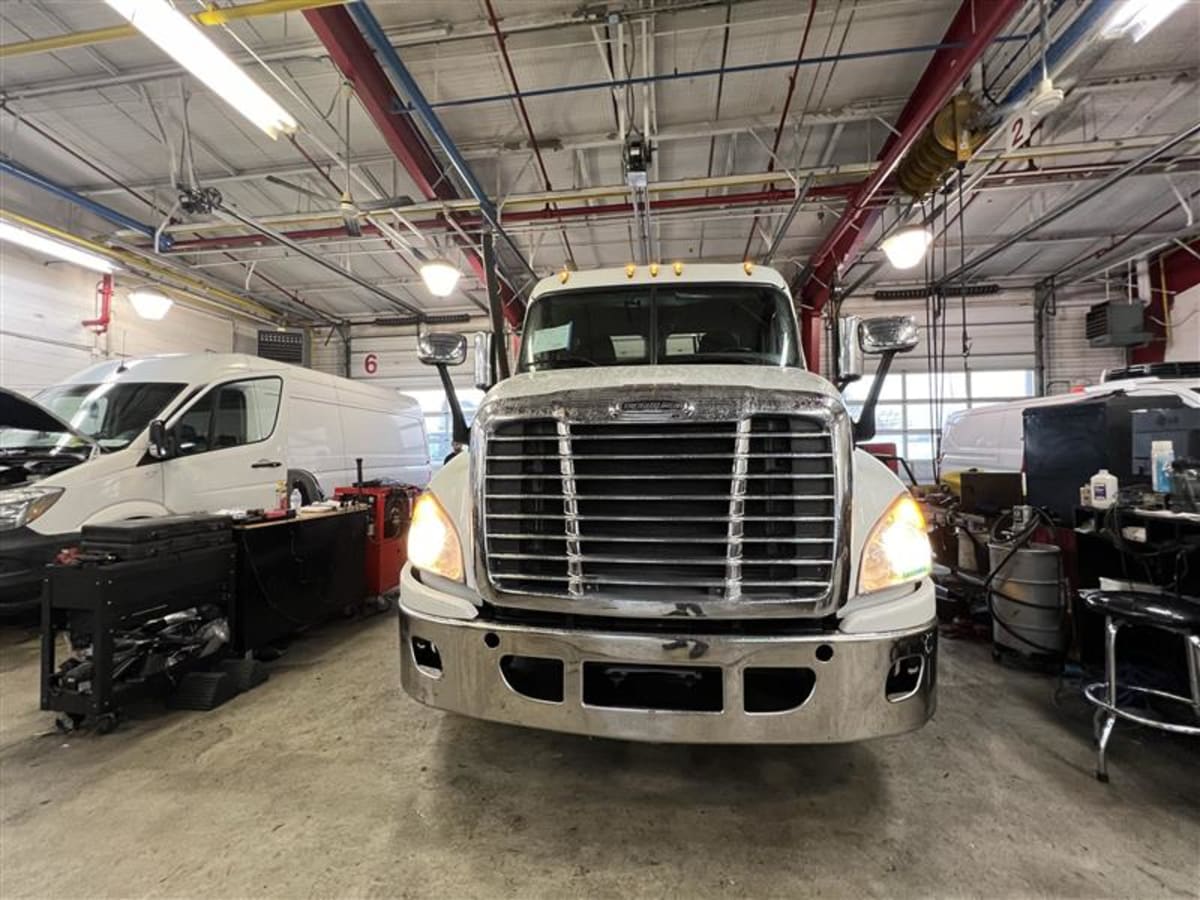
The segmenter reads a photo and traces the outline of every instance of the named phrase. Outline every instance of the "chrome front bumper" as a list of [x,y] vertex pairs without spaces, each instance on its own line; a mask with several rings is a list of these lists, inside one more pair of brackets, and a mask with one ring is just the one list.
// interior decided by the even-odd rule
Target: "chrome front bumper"
[[[556,629],[434,617],[408,609],[400,602],[401,678],[405,691],[425,705],[482,719],[593,736],[653,742],[708,743],[826,743],[847,742],[907,732],[923,726],[936,706],[936,631],[933,621],[918,628],[888,633],[773,636],[674,633],[644,634]],[[628,707],[607,697],[602,705],[586,702],[585,694],[596,687],[596,677],[606,682],[651,670],[663,666],[684,673],[705,669],[717,704],[711,711]],[[813,682],[805,700],[794,708],[777,712],[747,712],[747,670],[811,669]],[[500,661],[512,656],[561,661],[561,700],[534,699],[512,687]],[[889,674],[902,659],[911,682],[889,682]],[[906,685],[889,699],[886,685]]]

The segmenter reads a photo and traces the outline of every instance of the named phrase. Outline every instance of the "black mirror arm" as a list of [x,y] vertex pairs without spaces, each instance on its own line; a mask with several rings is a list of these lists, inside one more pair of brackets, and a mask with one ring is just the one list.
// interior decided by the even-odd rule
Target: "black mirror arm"
[[452,428],[452,440],[465,446],[469,443],[470,433],[447,365],[439,362],[436,366],[450,409]]
[[876,429],[875,418],[876,407],[884,382],[897,351],[891,350],[883,353],[872,384],[864,403],[858,420],[854,423],[853,434],[855,442],[859,442],[869,440],[875,436]]

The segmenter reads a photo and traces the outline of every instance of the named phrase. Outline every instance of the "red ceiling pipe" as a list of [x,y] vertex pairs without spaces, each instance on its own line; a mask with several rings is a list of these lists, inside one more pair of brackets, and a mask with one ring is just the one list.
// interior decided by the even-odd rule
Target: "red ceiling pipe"
[[882,147],[879,157],[880,165],[851,198],[841,217],[809,261],[803,295],[806,303],[819,311],[828,299],[833,279],[842,263],[852,254],[878,218],[881,212],[867,207],[933,117],[947,102],[994,39],[1024,4],[1024,0],[964,0],[943,38],[944,47],[935,52],[911,97],[895,123],[896,131]]
[[[771,189],[734,194],[670,198],[654,202],[654,208],[660,211],[721,206],[737,206],[789,201],[795,198],[792,189]],[[580,205],[550,209],[544,208],[504,213],[504,221],[513,223],[578,218],[595,215],[632,213],[633,207],[628,202],[591,205]],[[185,253],[190,250],[223,248],[230,249],[271,245],[272,241],[257,234],[246,234],[233,236],[200,238],[176,241],[171,248],[171,253]],[[283,232],[286,237],[300,241],[345,238],[347,234],[342,226]],[[835,199],[844,197],[857,188],[856,183],[812,189],[809,197]],[[445,229],[445,222],[439,217],[410,222],[420,230]],[[483,222],[478,216],[459,216],[455,221],[465,229],[482,227]],[[367,222],[362,228],[364,235],[378,235],[378,230]]]
[[[386,74],[379,64],[371,47],[349,14],[340,5],[304,10],[305,19],[326,48],[343,77],[352,84],[357,96],[391,151],[402,164],[418,189],[426,199],[458,199],[457,191],[440,166],[427,142],[408,117],[393,114],[399,99]],[[506,320],[514,327],[519,327],[523,319],[524,305],[502,282],[501,290]],[[455,234],[454,240],[464,247],[464,255],[479,279],[484,280],[483,264],[478,254],[468,242]]]

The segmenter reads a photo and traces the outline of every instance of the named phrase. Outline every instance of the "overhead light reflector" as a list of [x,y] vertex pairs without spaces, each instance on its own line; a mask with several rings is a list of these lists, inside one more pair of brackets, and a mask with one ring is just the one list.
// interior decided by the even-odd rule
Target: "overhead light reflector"
[[169,298],[158,293],[147,291],[136,291],[129,294],[129,300],[135,311],[141,318],[155,321],[162,320],[173,305],[173,301]]
[[1103,27],[1102,36],[1111,39],[1127,35],[1137,43],[1184,4],[1184,0],[1125,0],[1112,15]]
[[164,0],[105,0],[110,6],[205,85],[273,139],[282,134],[290,134],[298,128],[295,120],[207,37],[191,19],[174,9]]
[[70,244],[49,238],[37,233],[16,226],[0,220],[0,240],[13,243],[42,254],[50,256],[101,273],[111,273],[117,270],[118,266],[103,257],[80,249]]
[[430,292],[436,296],[441,297],[449,296],[454,290],[460,277],[460,271],[445,259],[435,259],[424,263],[420,269],[421,276]]
[[923,227],[909,227],[898,230],[883,240],[881,247],[892,266],[898,269],[909,269],[921,262],[933,238],[929,230]]

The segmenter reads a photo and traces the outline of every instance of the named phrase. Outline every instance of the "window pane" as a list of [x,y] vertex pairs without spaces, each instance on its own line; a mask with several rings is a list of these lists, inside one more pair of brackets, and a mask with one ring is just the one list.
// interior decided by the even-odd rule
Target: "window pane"
[[947,372],[935,377],[929,373],[910,373],[905,376],[906,382],[907,399],[929,399],[936,394],[944,399],[967,399],[967,382],[965,372]]
[[882,431],[894,430],[899,431],[905,427],[903,418],[904,408],[902,404],[882,404],[877,405],[875,418],[877,430]]
[[215,391],[209,391],[196,402],[180,419],[175,428],[176,435],[177,451],[181,456],[204,452],[209,449],[209,434],[212,409]]
[[[908,423],[907,427],[911,430],[921,429],[928,430],[934,417],[932,403],[909,403],[908,408]],[[947,402],[942,404],[941,416],[939,417],[937,426],[939,430],[944,426],[945,420],[950,414],[967,408],[967,404],[959,402]]]
[[932,443],[928,434],[909,433],[906,442],[907,446],[906,457],[912,460],[931,460],[933,456],[932,449]]
[[250,402],[246,438],[246,443],[253,443],[269,438],[274,431],[280,404],[282,385],[281,379],[265,378],[252,381],[246,383]]
[[1005,399],[1034,396],[1034,374],[1032,370],[1005,370],[1003,371],[979,371],[971,373],[972,389],[972,397]]

